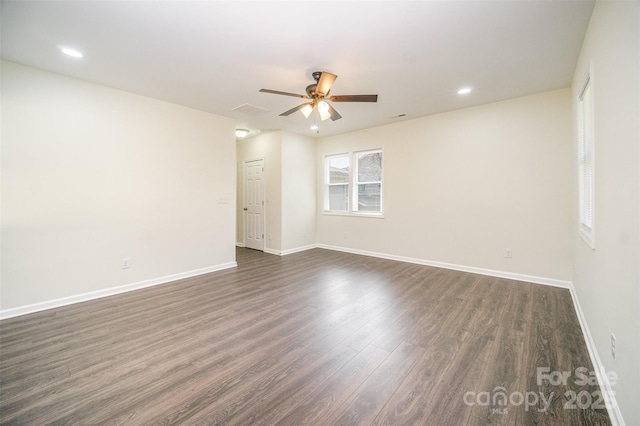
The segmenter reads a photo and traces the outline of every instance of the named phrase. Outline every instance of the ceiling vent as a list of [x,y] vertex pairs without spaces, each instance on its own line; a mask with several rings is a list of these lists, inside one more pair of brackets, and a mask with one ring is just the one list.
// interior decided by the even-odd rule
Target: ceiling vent
[[241,113],[247,115],[253,116],[257,116],[265,113],[269,111],[268,109],[249,104],[250,103],[246,103],[232,109],[232,111]]

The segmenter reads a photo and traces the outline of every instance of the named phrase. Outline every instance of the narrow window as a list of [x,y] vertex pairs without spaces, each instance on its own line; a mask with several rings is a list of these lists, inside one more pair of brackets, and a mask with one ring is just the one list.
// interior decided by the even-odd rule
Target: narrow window
[[593,99],[591,84],[591,80],[589,76],[578,100],[578,151],[579,159],[578,163],[579,169],[579,230],[581,235],[592,248],[594,247],[594,153]]

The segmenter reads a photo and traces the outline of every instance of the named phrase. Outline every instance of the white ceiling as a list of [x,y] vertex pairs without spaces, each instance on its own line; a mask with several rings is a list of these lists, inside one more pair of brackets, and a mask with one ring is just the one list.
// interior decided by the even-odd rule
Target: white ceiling
[[[471,106],[569,86],[593,6],[593,1],[350,1],[256,1],[1,1],[1,46],[4,59],[236,119],[238,127],[251,129],[251,135],[278,128],[316,137],[310,127],[313,121],[298,113],[282,118],[279,114],[303,102],[299,99],[257,92],[260,87],[303,94],[313,71],[328,71],[339,75],[330,94],[379,94],[378,103],[333,103],[343,119],[320,122],[319,136],[327,136]],[[269,110],[257,116],[231,110],[246,103]],[[58,50],[58,46],[75,47],[86,55],[81,59],[68,58]],[[461,86],[473,86],[473,93],[462,97],[456,93]],[[404,113],[405,118],[391,118]]]

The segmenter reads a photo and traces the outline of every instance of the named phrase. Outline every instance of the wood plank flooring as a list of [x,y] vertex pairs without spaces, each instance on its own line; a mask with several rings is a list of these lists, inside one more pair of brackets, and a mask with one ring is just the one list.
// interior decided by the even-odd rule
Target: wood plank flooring
[[[318,249],[280,257],[246,249],[237,249],[238,267],[147,289],[6,320],[0,322],[0,420],[2,424],[251,425],[431,425],[540,424],[545,425],[610,424],[606,409],[584,405],[587,396],[595,402],[598,386],[581,384],[574,372],[577,367],[592,369],[568,290]],[[571,372],[566,383],[539,378],[538,367],[546,367],[551,372]],[[571,409],[571,392],[583,393],[579,405]]]

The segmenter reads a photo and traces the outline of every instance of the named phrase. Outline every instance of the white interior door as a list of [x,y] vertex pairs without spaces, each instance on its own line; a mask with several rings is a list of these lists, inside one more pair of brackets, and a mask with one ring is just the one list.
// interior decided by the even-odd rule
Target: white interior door
[[244,173],[244,223],[245,247],[263,251],[264,249],[264,159],[245,162]]

